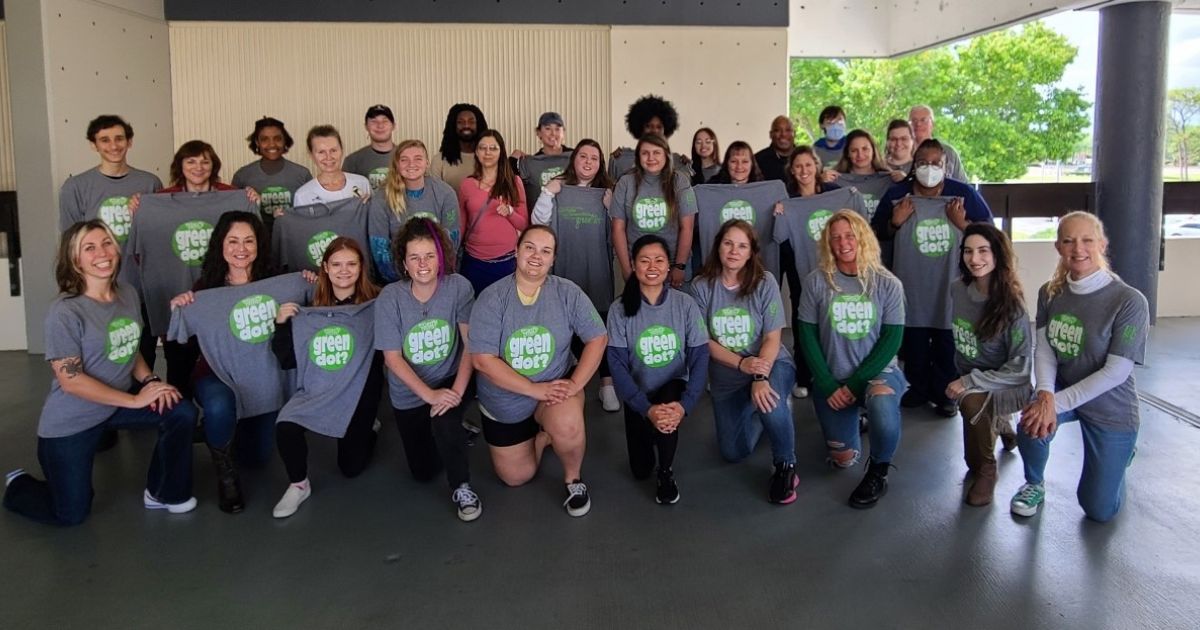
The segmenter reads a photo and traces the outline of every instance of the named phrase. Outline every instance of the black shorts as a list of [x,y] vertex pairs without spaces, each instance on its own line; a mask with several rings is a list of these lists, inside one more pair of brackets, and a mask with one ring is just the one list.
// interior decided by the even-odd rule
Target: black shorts
[[486,441],[490,446],[501,447],[513,446],[535,438],[540,429],[539,425],[532,416],[516,423],[502,423],[481,414],[483,433]]

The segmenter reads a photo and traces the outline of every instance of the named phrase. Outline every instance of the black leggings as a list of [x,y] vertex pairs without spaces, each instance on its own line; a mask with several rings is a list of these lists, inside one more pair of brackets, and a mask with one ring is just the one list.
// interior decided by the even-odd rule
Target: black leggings
[[[611,374],[607,359],[607,353],[602,353],[602,358],[596,373],[596,376],[603,378],[611,377]],[[581,357],[585,344],[579,337],[573,335],[571,341],[571,349],[572,353],[576,359]],[[600,313],[601,321],[607,321],[607,312]]]
[[781,291],[786,278],[789,291],[789,302],[791,307],[792,317],[790,324],[793,337],[793,351],[796,369],[795,380],[796,384],[808,388],[812,379],[811,372],[803,356],[800,339],[798,311],[801,292],[802,279],[799,275],[795,262],[795,253],[789,241],[784,241],[779,247],[782,276],[779,280]]
[[[343,437],[338,439],[338,466],[343,475],[350,478],[360,475],[370,462],[378,436],[373,428],[381,395],[383,376],[380,361],[381,354],[377,352],[360,398]],[[308,478],[307,462],[308,450],[306,438],[307,429],[295,423],[283,421],[275,425],[277,447],[291,483],[298,483]]]
[[[431,406],[427,404],[408,409],[392,409],[412,476],[418,481],[425,482],[433,479],[444,465],[448,484],[451,490],[469,481],[469,469],[467,451],[468,432],[462,425],[465,406],[470,397],[471,387],[461,403],[438,417],[430,417]],[[452,386],[453,378],[433,388],[440,389]]]
[[[627,403],[624,407],[626,437],[630,466],[634,477],[640,480],[648,478],[653,471],[656,462],[655,451],[657,451],[657,464],[659,469],[666,470],[672,467],[678,443],[679,430],[669,433],[662,433],[645,417],[633,410]],[[652,404],[660,404],[679,401],[686,387],[686,381],[675,378],[648,396]]]

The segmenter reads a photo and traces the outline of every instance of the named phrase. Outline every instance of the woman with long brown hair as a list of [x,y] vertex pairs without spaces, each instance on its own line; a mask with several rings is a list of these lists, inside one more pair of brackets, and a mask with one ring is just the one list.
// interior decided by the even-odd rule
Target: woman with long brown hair
[[473,174],[464,180],[459,189],[459,216],[465,226],[462,238],[463,250],[461,272],[471,283],[477,297],[484,288],[514,272],[517,240],[518,234],[528,226],[529,218],[523,185],[512,168],[502,135],[493,128],[480,133],[475,146],[475,166]]

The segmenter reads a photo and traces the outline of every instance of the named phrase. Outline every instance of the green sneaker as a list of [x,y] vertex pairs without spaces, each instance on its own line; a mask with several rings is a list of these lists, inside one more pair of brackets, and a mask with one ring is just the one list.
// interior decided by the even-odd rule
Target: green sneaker
[[1021,486],[1010,502],[1010,508],[1012,513],[1020,516],[1027,517],[1035,515],[1045,498],[1045,490],[1043,485],[1026,483]]

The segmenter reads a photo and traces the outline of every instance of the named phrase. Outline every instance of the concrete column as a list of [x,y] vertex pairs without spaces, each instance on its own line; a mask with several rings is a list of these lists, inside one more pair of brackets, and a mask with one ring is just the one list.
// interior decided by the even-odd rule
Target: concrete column
[[1167,1],[1120,3],[1100,9],[1100,16],[1094,144],[1094,173],[1096,196],[1096,213],[1105,223],[1110,241],[1109,253],[1114,269],[1126,282],[1144,293],[1150,304],[1152,321],[1156,314],[1157,279],[1161,243],[1167,54],[1171,6]]
[[103,3],[84,0],[27,0],[6,3],[6,48],[11,92],[17,198],[23,250],[22,269],[27,346],[30,353],[44,353],[43,327],[46,310],[58,292],[52,273],[58,241],[58,190],[67,177],[95,166],[100,161],[85,138],[88,121],[100,114],[120,114],[135,128],[134,147],[128,156],[131,164],[165,178],[173,150],[169,36],[160,0],[109,0]]

